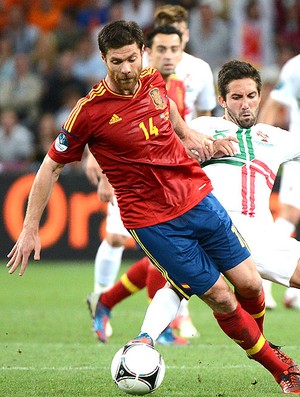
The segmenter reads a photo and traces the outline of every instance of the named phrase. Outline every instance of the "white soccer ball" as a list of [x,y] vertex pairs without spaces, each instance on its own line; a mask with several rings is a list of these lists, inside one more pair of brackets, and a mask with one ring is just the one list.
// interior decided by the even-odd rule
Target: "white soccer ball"
[[111,374],[114,381],[119,388],[127,394],[136,395],[144,395],[152,392],[160,386],[163,380],[165,372],[165,364],[163,358],[157,350],[151,346],[144,343],[129,343],[121,348],[115,355],[112,361],[111,368]]

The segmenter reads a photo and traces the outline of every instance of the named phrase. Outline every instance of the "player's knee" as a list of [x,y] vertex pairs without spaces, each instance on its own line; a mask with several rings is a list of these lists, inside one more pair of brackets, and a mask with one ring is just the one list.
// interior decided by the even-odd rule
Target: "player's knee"
[[237,303],[235,296],[232,291],[224,280],[221,277],[205,294],[200,297],[206,304],[211,307],[214,312],[220,313],[224,314],[229,313],[235,310]]
[[125,245],[126,240],[126,236],[125,236],[118,234],[107,234],[106,239],[109,244],[113,247],[120,247]]

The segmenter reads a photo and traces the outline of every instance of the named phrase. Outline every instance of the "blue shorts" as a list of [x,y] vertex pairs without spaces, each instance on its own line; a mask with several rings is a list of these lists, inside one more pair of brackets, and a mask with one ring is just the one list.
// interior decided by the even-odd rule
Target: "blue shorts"
[[182,296],[188,299],[192,294],[201,295],[214,285],[222,273],[236,266],[249,257],[250,255],[247,245],[235,227],[226,211],[211,192],[196,206],[181,216],[169,221],[148,227],[129,230],[130,233],[155,266]]

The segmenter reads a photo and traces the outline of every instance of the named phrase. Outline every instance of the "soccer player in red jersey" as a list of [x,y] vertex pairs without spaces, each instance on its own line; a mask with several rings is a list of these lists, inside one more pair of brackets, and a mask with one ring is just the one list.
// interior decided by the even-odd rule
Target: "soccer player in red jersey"
[[[157,70],[150,68],[142,70],[143,32],[135,22],[115,21],[105,26],[98,35],[98,44],[107,69],[107,76],[77,103],[64,124],[60,133],[47,154],[36,176],[30,194],[23,228],[16,243],[8,255],[9,273],[14,273],[21,264],[20,275],[24,273],[32,250],[36,260],[40,259],[39,223],[54,186],[64,165],[80,159],[87,144],[115,191],[124,225],[146,254],[168,281],[168,287],[159,291],[172,295],[172,305],[179,307],[181,299],[196,295],[211,308],[221,329],[250,356],[270,372],[286,394],[300,394],[300,374],[292,359],[278,355],[263,335],[263,320],[265,309],[262,282],[245,242],[234,226],[228,214],[211,192],[213,186],[199,164],[198,160],[207,160],[220,151],[222,142],[213,140],[189,128],[182,119],[175,105],[167,96],[165,82]],[[151,338],[145,333],[135,339],[147,343],[152,343]],[[227,285],[226,278],[233,284],[234,290]],[[251,307],[251,314],[242,307]],[[167,326],[170,318],[166,315]]]

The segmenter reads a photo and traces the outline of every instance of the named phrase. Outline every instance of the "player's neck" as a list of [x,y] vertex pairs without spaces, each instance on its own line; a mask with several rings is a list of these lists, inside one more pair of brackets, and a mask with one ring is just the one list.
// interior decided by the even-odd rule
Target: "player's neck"
[[117,94],[126,95],[134,95],[134,94],[137,90],[139,86],[139,81],[137,82],[135,86],[129,89],[123,89],[118,85],[107,75],[104,80],[109,89],[113,92]]

